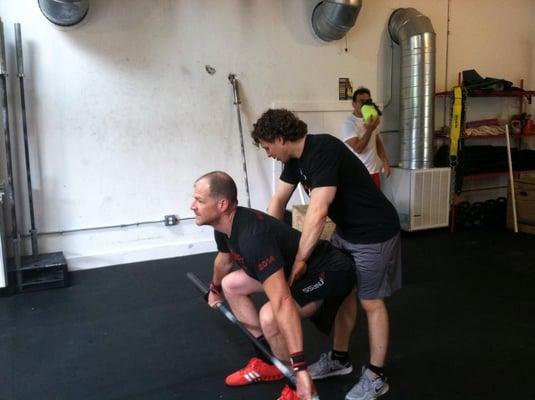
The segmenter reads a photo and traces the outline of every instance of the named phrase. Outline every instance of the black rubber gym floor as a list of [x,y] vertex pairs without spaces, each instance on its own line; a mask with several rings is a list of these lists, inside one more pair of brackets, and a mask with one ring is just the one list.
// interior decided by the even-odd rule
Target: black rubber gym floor
[[[276,399],[283,383],[259,384],[243,388],[226,388],[223,381],[226,374],[242,366],[251,354],[251,347],[240,331],[216,311],[209,309],[184,274],[191,270],[207,281],[211,274],[212,254],[154,261],[72,273],[73,285],[68,288],[29,293],[0,298],[0,400],[72,400]],[[533,381],[535,352],[535,236],[499,231],[468,231],[451,234],[443,229],[403,235],[404,288],[388,301],[391,318],[391,347],[388,370],[391,390],[383,399],[534,399],[535,395]],[[341,399],[356,380],[358,371],[367,358],[366,320],[360,314],[358,328],[353,337],[351,351],[356,370],[351,376],[320,381],[316,385],[323,400]],[[329,340],[305,323],[306,352],[311,361],[329,346]]]

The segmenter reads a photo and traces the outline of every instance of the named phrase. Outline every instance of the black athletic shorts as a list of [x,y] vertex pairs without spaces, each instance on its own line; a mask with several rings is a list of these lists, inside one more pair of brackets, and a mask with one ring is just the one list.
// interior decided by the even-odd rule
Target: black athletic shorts
[[312,254],[305,275],[298,280],[292,285],[291,290],[292,295],[295,300],[301,307],[309,303],[317,301],[322,301],[321,308],[310,318],[320,331],[329,334],[337,312],[343,301],[355,287],[356,283],[356,276],[352,257],[336,249],[326,242],[321,241]]

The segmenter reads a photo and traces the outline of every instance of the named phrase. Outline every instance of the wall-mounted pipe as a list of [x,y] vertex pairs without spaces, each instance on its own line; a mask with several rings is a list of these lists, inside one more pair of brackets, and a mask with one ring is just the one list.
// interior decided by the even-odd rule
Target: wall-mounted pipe
[[388,25],[389,34],[394,42],[400,46],[401,52],[401,88],[400,93],[401,142],[400,167],[410,169],[431,168],[433,164],[434,103],[435,89],[435,59],[436,55],[435,40],[435,33],[429,18],[412,8],[401,8],[394,11],[391,16]]
[[312,26],[315,34],[322,40],[327,42],[342,39],[355,24],[362,5],[362,0],[326,0],[318,3],[315,7],[312,14]]
[[54,24],[62,26],[71,26],[77,24],[82,21],[87,14],[89,7],[89,0],[38,0],[39,7],[46,18]]

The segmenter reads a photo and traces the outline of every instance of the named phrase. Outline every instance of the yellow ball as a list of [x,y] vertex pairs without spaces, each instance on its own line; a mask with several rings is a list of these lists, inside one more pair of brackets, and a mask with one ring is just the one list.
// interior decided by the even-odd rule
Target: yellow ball
[[378,113],[375,107],[376,106],[366,104],[361,107],[361,112],[365,121],[367,122],[378,117]]

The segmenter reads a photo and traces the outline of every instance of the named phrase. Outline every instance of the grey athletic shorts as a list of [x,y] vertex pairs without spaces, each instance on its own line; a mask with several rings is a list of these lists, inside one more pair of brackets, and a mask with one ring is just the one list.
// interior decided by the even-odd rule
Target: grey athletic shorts
[[379,299],[387,297],[397,290],[401,288],[401,246],[399,233],[384,242],[368,244],[357,244],[349,242],[343,239],[335,232],[331,239],[331,243],[336,247],[351,254],[355,262],[357,278],[357,294],[360,299]]

